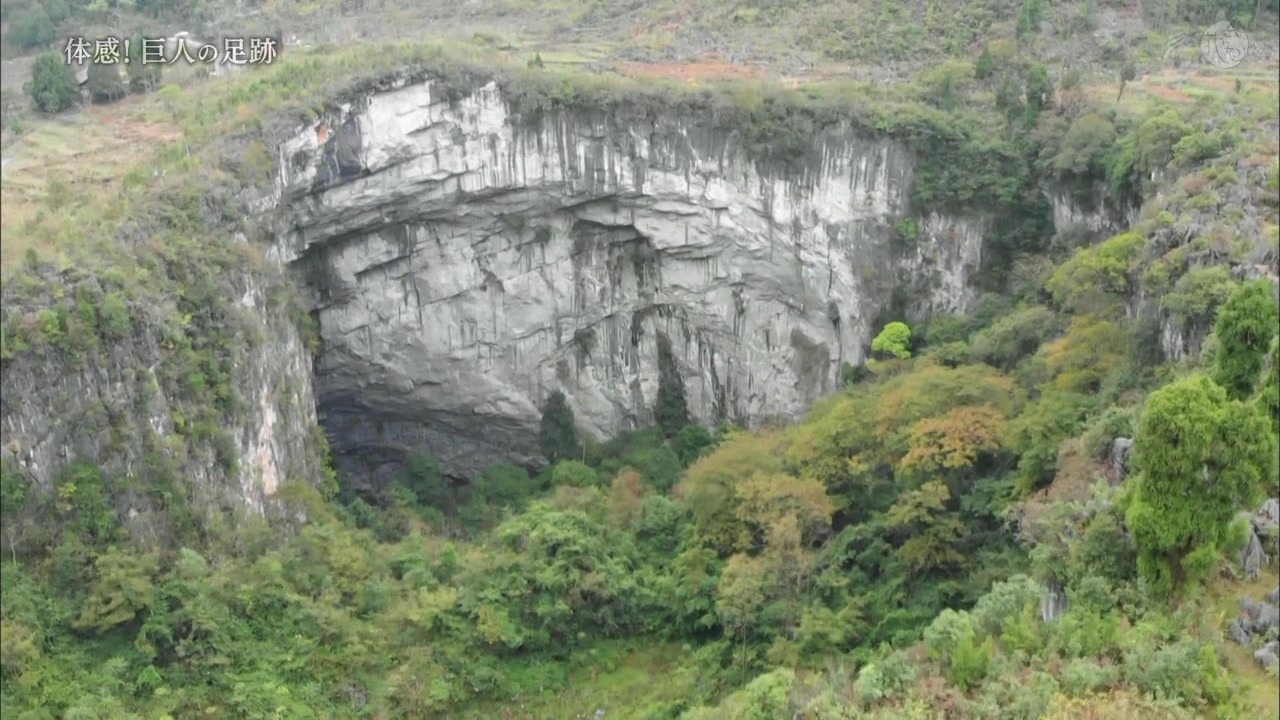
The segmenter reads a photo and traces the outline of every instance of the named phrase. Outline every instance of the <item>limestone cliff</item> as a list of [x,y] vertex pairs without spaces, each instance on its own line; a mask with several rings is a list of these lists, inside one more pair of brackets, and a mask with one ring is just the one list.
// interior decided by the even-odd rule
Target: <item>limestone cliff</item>
[[[235,358],[227,363],[225,391],[236,407],[217,422],[199,420],[210,404],[194,395],[193,380],[182,367],[183,353],[174,347],[172,328],[154,319],[173,313],[173,306],[131,307],[135,319],[129,331],[113,341],[69,347],[66,341],[36,345],[5,361],[0,378],[0,425],[4,438],[2,451],[7,467],[44,494],[75,491],[60,474],[71,463],[85,462],[101,467],[113,508],[136,542],[150,546],[169,538],[183,507],[208,515],[224,511],[248,511],[261,514],[280,485],[290,480],[318,482],[320,463],[312,438],[316,423],[310,358],[292,319],[267,310],[269,302],[261,277],[243,275],[225,278],[228,317],[221,324],[240,338],[230,344]],[[62,305],[58,297],[102,297],[104,290],[97,278],[69,270],[49,280],[55,297],[24,298],[6,285],[5,310],[18,316],[35,317],[27,308]]]
[[427,80],[365,93],[280,144],[276,253],[311,287],[322,342],[316,365],[316,396],[341,466],[369,479],[388,471],[410,450],[428,451],[460,475],[500,460],[535,461],[539,404],[552,389],[563,389],[583,431],[601,437],[648,421],[658,382],[657,337],[670,339],[692,411],[704,423],[727,418],[747,423],[795,415],[838,385],[842,363],[860,364],[878,314],[894,300],[911,315],[964,309],[991,219],[980,213],[946,215],[912,209],[909,200],[917,157],[902,143],[836,128],[812,139],[813,149],[797,166],[770,166],[752,159],[725,133],[695,117],[631,117],[615,112],[557,111],[521,117],[493,83],[461,94]]

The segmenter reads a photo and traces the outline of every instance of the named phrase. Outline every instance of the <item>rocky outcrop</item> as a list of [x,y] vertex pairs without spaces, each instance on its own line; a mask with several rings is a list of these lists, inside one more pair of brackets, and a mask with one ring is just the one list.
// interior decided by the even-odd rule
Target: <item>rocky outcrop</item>
[[1068,599],[1065,589],[1059,584],[1054,582],[1047,585],[1040,600],[1039,611],[1039,616],[1042,622],[1053,622],[1060,618],[1068,609]]
[[727,134],[694,118],[579,111],[519,116],[494,83],[461,93],[428,80],[365,94],[299,132],[280,146],[276,256],[294,267],[311,290],[322,342],[316,365],[316,396],[339,463],[349,474],[373,479],[390,472],[411,450],[430,452],[455,474],[467,475],[494,461],[537,462],[538,406],[553,389],[563,389],[583,431],[601,437],[649,422],[658,386],[658,337],[669,340],[685,385],[690,412],[704,423],[726,418],[748,423],[795,416],[839,384],[841,364],[860,364],[878,315],[893,302],[911,314],[963,310],[990,220],[980,213],[938,214],[910,207],[916,156],[902,143],[835,128],[813,138],[812,151],[793,166],[773,166],[748,157]]
[[1113,439],[1108,455],[1108,479],[1113,485],[1121,483],[1128,476],[1130,457],[1134,442],[1132,438],[1118,437]]
[[1059,240],[1072,247],[1096,242],[1121,232],[1135,223],[1138,217],[1137,207],[1116,197],[1100,184],[1083,193],[1057,185],[1047,185],[1043,191],[1052,209],[1054,227]]
[[1280,500],[1272,497],[1264,502],[1253,515],[1245,513],[1244,518],[1248,523],[1248,538],[1245,545],[1240,551],[1237,559],[1247,579],[1252,580],[1257,578],[1262,568],[1270,563],[1276,553],[1276,540],[1280,533]]
[[1238,644],[1245,647],[1253,645],[1255,640],[1259,640],[1261,645],[1254,652],[1254,659],[1264,667],[1269,669],[1280,662],[1280,642],[1276,639],[1280,629],[1280,609],[1277,605],[1280,591],[1272,590],[1261,603],[1247,596],[1241,599],[1239,616],[1228,626],[1227,635]]

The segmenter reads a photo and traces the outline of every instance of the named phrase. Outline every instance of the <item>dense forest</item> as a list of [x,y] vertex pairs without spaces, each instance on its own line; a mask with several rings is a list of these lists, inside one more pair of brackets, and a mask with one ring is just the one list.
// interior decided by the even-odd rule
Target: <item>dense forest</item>
[[[496,466],[459,493],[423,457],[380,497],[325,497],[302,485],[286,491],[308,518],[285,529],[243,519],[235,527],[209,528],[197,548],[143,551],[124,544],[104,497],[106,480],[92,465],[69,467],[46,512],[59,521],[47,555],[4,558],[4,704],[15,717],[492,717],[609,669],[631,648],[670,647],[664,687],[643,706],[609,707],[613,717],[774,718],[930,717],[944,704],[963,717],[1259,717],[1255,701],[1219,663],[1213,628],[1196,628],[1198,612],[1246,539],[1236,511],[1254,507],[1277,474],[1277,309],[1272,286],[1262,281],[1235,286],[1217,314],[1215,357],[1158,383],[1135,372],[1122,346],[1093,346],[1089,363],[1066,361],[1084,348],[1070,331],[1037,345],[1035,334],[1054,335],[1053,310],[1037,304],[985,318],[937,318],[912,338],[890,331],[876,340],[885,358],[795,426],[754,431],[683,424],[680,389],[663,393],[662,426],[596,444],[578,438],[562,398],[550,397],[542,440],[552,464],[536,478],[513,466]],[[1117,487],[1100,474],[1113,436],[1134,436],[1133,476]],[[1065,590],[1068,610],[1049,624],[1038,610],[1046,585]],[[5,472],[6,533],[15,532],[14,510],[25,502],[20,484]],[[1040,489],[1077,483],[1074,499],[1055,501]],[[1100,373],[1099,353],[1127,372]],[[568,717],[549,704],[529,717]]]
[[[304,57],[208,93],[164,89],[152,100],[183,125],[184,139],[159,156],[170,174],[161,188],[134,171],[107,213],[90,206],[31,222],[13,238],[58,235],[69,249],[6,269],[1,359],[84,364],[149,323],[160,324],[172,358],[157,387],[187,403],[173,438],[159,438],[137,476],[115,477],[89,458],[73,458],[44,493],[11,462],[0,467],[0,713],[24,720],[431,718],[598,718],[642,720],[815,720],[963,718],[1256,718],[1276,715],[1277,661],[1264,670],[1254,655],[1280,638],[1280,622],[1228,639],[1243,598],[1275,600],[1280,533],[1255,521],[1260,504],[1280,494],[1280,310],[1275,274],[1280,250],[1275,88],[1245,82],[1185,104],[1124,98],[1087,92],[1078,74],[1050,72],[1028,47],[1002,40],[928,68],[900,89],[834,83],[791,89],[757,82],[687,89],[528,66],[485,65],[517,106],[542,109],[572,106],[710,109],[761,162],[784,164],[819,127],[839,121],[906,137],[935,161],[921,168],[912,199],[923,208],[984,202],[1001,213],[970,312],[912,319],[898,302],[879,319],[865,365],[844,367],[844,385],[794,424],[709,427],[692,420],[678,368],[663,361],[651,426],[599,442],[581,432],[562,393],[546,398],[539,437],[545,466],[498,465],[460,484],[420,454],[388,485],[358,492],[330,469],[324,484],[284,483],[279,513],[204,513],[171,460],[207,447],[212,462],[234,463],[220,448],[220,423],[238,411],[228,382],[240,338],[219,279],[259,261],[206,223],[198,203],[218,183],[263,184],[272,113],[311,113],[337,76],[416,62],[455,80],[481,72],[436,47]],[[1134,206],[1132,227],[1096,243],[1077,231],[1053,233],[1043,187],[1085,198],[1101,194]],[[169,516],[155,537],[130,536],[116,500],[137,494],[161,498]],[[154,260],[89,246],[132,222],[158,233]],[[227,153],[222,137],[236,137],[235,161],[202,175],[200,152]],[[175,320],[148,313],[160,293],[179,298]],[[49,304],[42,312],[10,311],[15,296]],[[913,224],[903,221],[901,242],[914,242]],[[286,297],[280,311],[308,318]]]

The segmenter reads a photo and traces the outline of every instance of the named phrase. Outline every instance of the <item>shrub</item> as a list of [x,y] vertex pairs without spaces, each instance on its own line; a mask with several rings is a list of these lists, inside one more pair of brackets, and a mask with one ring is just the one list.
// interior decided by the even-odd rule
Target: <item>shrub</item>
[[1202,647],[1199,642],[1189,638],[1185,638],[1163,646],[1138,644],[1130,648],[1124,655],[1122,670],[1124,679],[1140,692],[1162,700],[1172,700],[1194,705],[1199,704],[1203,697],[1206,675],[1205,668],[1202,664]]
[[128,92],[128,88],[123,79],[118,64],[93,63],[89,65],[86,85],[94,102],[112,102],[125,96]]
[[1069,695],[1078,697],[1091,694],[1111,685],[1118,679],[1119,673],[1118,667],[1110,664],[1098,664],[1095,660],[1088,658],[1076,658],[1068,661],[1064,666],[1059,676],[1061,686]]
[[1095,460],[1104,460],[1108,457],[1113,440],[1120,437],[1132,438],[1137,428],[1137,410],[1133,407],[1121,407],[1113,405],[1109,407],[1089,423],[1083,437],[1084,447],[1089,456]]
[[106,340],[118,340],[123,338],[128,334],[130,326],[129,312],[122,295],[116,291],[105,295],[98,313],[98,318],[100,331]]
[[1054,652],[1065,658],[1096,657],[1117,648],[1119,639],[1118,617],[1112,613],[1104,614],[1090,608],[1082,607],[1072,607],[1060,618],[1055,626],[1050,646]]
[[568,460],[557,463],[552,469],[552,481],[555,486],[584,487],[593,487],[599,484],[599,479],[595,470],[581,462],[574,460]]
[[37,56],[32,67],[32,78],[24,88],[38,110],[47,113],[56,113],[71,107],[77,98],[77,91],[69,69],[65,64],[61,55],[56,51],[46,51]]
[[1034,579],[1022,574],[1011,577],[1005,581],[995,583],[990,591],[978,600],[971,613],[975,624],[984,634],[995,635],[1002,631],[1006,623],[1015,620],[1028,604],[1037,604],[1043,592],[1043,588]]
[[907,656],[899,650],[880,658],[878,662],[869,663],[861,669],[853,687],[857,702],[864,707],[885,700],[895,699],[905,694],[916,680],[916,669]]
[[969,613],[962,611],[958,612],[952,609],[948,608],[942,611],[924,631],[923,638],[930,655],[935,659],[941,659],[951,655],[958,644],[966,637],[974,634],[975,630],[974,622]]
[[[1094,577],[1108,586],[1112,583],[1119,584],[1132,580],[1136,572],[1136,564],[1133,545],[1125,536],[1118,519],[1110,513],[1103,513],[1094,517],[1078,542],[1072,545],[1070,563],[1072,576],[1083,578]],[[1086,588],[1083,584],[1078,587],[1084,592],[1092,592],[1096,584]]]
[[992,662],[994,647],[994,639],[989,637],[979,645],[976,639],[976,634],[971,630],[960,638],[951,653],[948,665],[948,676],[952,683],[961,689],[966,691],[974,687],[985,678]]

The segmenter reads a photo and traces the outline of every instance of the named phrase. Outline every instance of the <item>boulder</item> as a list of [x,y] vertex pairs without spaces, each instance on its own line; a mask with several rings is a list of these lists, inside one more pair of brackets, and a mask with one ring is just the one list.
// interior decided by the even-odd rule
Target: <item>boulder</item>
[[1260,573],[1262,567],[1270,563],[1270,557],[1265,551],[1256,531],[1251,526],[1248,539],[1245,545],[1240,551],[1237,558],[1247,580],[1256,580]]
[[1109,476],[1113,483],[1118,483],[1124,480],[1127,475],[1129,458],[1134,442],[1132,438],[1120,437],[1114,439],[1111,445],[1108,461],[1110,471]]
[[1251,643],[1251,636],[1239,617],[1229,625],[1227,632],[1228,637],[1241,646],[1248,647]]
[[1264,634],[1273,629],[1280,629],[1280,607],[1268,602],[1260,602],[1248,597],[1241,599],[1241,614],[1239,619],[1244,628],[1251,634]]
[[1273,559],[1267,550],[1275,551],[1275,540],[1280,523],[1280,500],[1269,497],[1249,518],[1250,530],[1248,540],[1239,553],[1237,559],[1247,579],[1254,580],[1259,576],[1261,568],[1269,564]]
[[1255,524],[1261,524],[1280,525],[1280,498],[1270,498],[1266,500],[1255,514],[1254,519]]
[[1274,666],[1280,663],[1280,641],[1272,640],[1254,653],[1255,660],[1265,668],[1269,669]]

